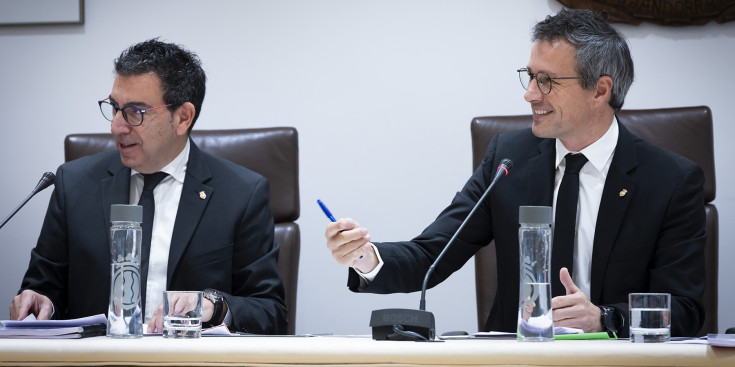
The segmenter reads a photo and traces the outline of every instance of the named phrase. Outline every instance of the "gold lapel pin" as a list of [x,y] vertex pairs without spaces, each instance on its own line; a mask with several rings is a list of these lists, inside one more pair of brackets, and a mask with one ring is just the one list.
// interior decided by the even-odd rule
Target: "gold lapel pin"
[[627,193],[627,191],[628,190],[624,189],[620,191],[619,194],[620,197],[624,197]]
[[206,193],[204,191],[200,191],[199,195],[200,199],[204,200],[205,198],[206,200]]

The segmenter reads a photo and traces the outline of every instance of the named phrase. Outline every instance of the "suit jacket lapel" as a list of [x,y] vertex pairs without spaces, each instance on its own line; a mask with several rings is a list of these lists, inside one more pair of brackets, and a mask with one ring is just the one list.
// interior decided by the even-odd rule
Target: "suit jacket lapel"
[[620,226],[624,218],[631,199],[635,193],[637,182],[630,174],[637,166],[637,158],[635,152],[634,142],[637,138],[620,124],[618,141],[602,194],[595,231],[591,269],[591,291],[590,300],[597,305],[601,300],[603,282],[610,254],[616,241]]
[[[108,172],[109,176],[100,180],[101,196],[101,206],[100,206],[102,222],[100,224],[104,230],[100,233],[107,233],[108,237],[111,224],[110,219],[111,204],[128,204],[130,192],[130,169],[122,165],[119,156],[112,159],[112,163],[108,167]],[[108,264],[111,262],[111,256],[108,244],[105,252]],[[108,267],[108,271],[102,276],[107,278],[106,284],[110,285],[110,279],[111,275]]]
[[553,202],[554,173],[555,169],[554,161],[555,159],[555,139],[542,139],[538,146],[539,155],[527,161],[528,169],[524,171],[526,176],[522,181],[529,183],[530,189],[528,194],[531,199],[530,203],[521,205],[538,205],[551,206]]
[[213,188],[205,184],[212,176],[210,171],[203,158],[202,153],[192,140],[184,183],[177,213],[170,248],[167,275],[169,285],[182,256],[188,246],[214,190]]
[[110,221],[110,209],[112,204],[128,204],[130,192],[130,169],[122,165],[119,159],[114,159],[108,168],[108,172],[111,176],[101,180],[102,198],[102,210],[104,221],[104,225],[109,229]]

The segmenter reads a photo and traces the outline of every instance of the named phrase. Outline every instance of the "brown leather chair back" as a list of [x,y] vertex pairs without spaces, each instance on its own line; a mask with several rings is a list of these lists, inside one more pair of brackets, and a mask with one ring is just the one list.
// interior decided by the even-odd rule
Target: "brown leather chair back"
[[[647,141],[682,155],[692,160],[702,168],[705,176],[704,191],[707,236],[705,248],[706,286],[704,297],[704,305],[706,313],[705,322],[698,335],[717,332],[718,305],[718,214],[713,202],[716,193],[714,159],[712,117],[711,110],[706,106],[637,110],[621,110],[616,114],[619,122],[634,134]],[[474,118],[471,125],[473,152],[473,169],[477,169],[485,155],[488,144],[495,135],[508,131],[531,127],[532,119],[530,115],[518,115],[514,116],[494,116]],[[475,264],[478,330],[482,330],[492,307],[497,286],[497,276],[494,241],[475,255]]]
[[[298,159],[298,134],[296,129],[289,127],[223,130],[195,130],[191,132],[191,137],[201,150],[248,168],[266,177],[270,184],[270,204],[275,223],[275,236],[280,246],[278,267],[285,286],[286,304],[288,311],[288,333],[294,335],[295,329],[296,302],[300,248],[300,230],[295,221],[300,214]],[[65,138],[65,160],[70,161],[88,155],[116,149],[112,134],[71,134]]]

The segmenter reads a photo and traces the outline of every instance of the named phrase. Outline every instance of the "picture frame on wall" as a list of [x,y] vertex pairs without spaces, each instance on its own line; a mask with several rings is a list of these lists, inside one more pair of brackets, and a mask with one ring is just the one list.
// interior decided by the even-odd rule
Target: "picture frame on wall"
[[84,0],[0,0],[0,27],[17,26],[60,25],[80,25],[84,23]]

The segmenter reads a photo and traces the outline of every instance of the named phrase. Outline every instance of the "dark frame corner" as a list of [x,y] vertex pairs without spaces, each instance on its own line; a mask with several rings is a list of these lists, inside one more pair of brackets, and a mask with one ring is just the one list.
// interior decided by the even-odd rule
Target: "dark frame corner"
[[[56,7],[39,6],[37,2],[29,4],[23,0],[0,0],[0,13],[5,14],[0,16],[0,27],[37,26],[60,25],[83,25],[85,18],[84,6],[85,4],[84,0],[45,0]],[[61,9],[61,13],[50,14],[50,7],[56,10]]]

